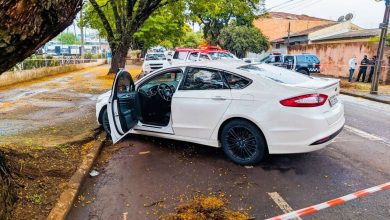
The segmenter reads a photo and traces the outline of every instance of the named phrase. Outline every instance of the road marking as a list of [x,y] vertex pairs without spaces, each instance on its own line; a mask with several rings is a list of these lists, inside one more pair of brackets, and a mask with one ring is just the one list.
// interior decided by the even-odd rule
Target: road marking
[[388,145],[390,145],[390,141],[384,138],[371,134],[356,128],[346,125],[345,124],[344,128],[349,131],[362,137],[373,141],[378,141],[383,142]]
[[[284,213],[288,213],[293,212],[293,210],[289,205],[279,194],[280,193],[274,192],[270,192],[266,193],[268,194]],[[295,218],[295,219],[299,220],[303,220],[299,217]]]
[[303,216],[311,214],[327,208],[343,204],[354,199],[366,196],[379,191],[386,190],[390,189],[390,182],[388,182],[381,185],[376,186],[356,192],[340,197],[331,200],[315,205],[311,206],[295,211],[287,213],[267,219],[268,220],[284,220],[295,219],[300,216]]

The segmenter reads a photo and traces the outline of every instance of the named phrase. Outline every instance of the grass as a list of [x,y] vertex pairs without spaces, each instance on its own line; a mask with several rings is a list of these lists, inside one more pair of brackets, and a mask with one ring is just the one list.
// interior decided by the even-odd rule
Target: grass
[[55,147],[63,153],[63,154],[67,154],[69,149],[71,146],[68,144],[60,144]]
[[[371,87],[371,83],[353,82],[352,83],[347,81],[348,80],[341,80],[340,82],[340,86],[343,91],[354,92],[364,93],[369,92]],[[386,85],[380,84],[379,86],[379,90],[380,94],[386,95],[390,95],[390,85]]]
[[35,194],[25,197],[31,202],[34,204],[38,205],[42,204],[43,200],[43,196],[39,194]]

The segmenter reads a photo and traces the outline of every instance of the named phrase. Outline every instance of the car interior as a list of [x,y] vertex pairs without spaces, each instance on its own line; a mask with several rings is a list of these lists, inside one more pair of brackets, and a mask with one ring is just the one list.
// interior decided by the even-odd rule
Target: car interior
[[142,123],[151,125],[160,126],[166,126],[169,124],[171,113],[171,107],[172,97],[177,88],[180,81],[183,76],[183,73],[181,69],[174,69],[163,73],[156,76],[142,84],[140,86],[138,90],[139,103],[141,112],[140,119]]

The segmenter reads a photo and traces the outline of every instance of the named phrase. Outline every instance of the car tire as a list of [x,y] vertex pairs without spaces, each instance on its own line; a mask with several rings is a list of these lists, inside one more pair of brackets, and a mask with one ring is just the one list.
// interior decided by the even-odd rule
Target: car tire
[[310,75],[308,71],[304,70],[298,70],[297,72],[301,73],[305,75]]
[[234,162],[241,165],[254,165],[260,162],[265,156],[267,147],[265,139],[263,135],[257,126],[252,123],[245,120],[241,120],[237,119],[229,122],[222,128],[220,135],[220,139],[222,146],[223,151],[228,158]]
[[103,111],[102,116],[102,121],[101,119],[103,127],[103,128],[108,135],[110,135],[111,134],[109,122],[108,117],[107,109],[106,107]]

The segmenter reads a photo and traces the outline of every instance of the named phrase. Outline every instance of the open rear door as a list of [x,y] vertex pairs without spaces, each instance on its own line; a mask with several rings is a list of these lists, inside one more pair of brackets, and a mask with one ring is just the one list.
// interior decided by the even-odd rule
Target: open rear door
[[116,76],[112,89],[112,91],[107,108],[108,117],[110,125],[111,132],[111,136],[114,143],[118,142],[124,136],[137,124],[139,119],[139,115],[138,96],[135,90],[135,86],[132,78],[130,74],[125,70],[119,70]]

